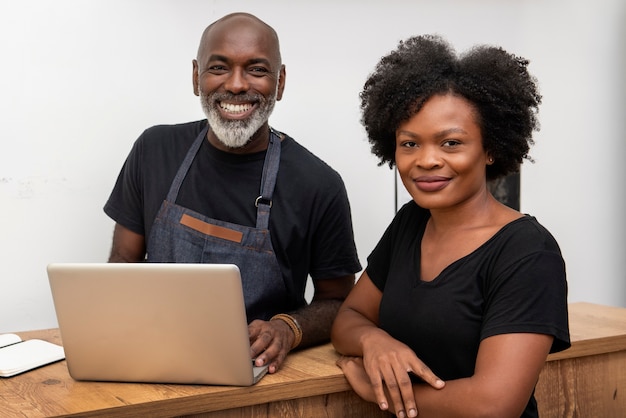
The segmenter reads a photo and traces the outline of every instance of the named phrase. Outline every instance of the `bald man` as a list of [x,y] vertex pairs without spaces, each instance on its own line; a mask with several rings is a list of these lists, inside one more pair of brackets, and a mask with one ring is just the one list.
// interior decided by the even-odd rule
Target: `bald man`
[[[116,222],[109,262],[145,262],[216,263],[236,264],[241,271],[251,344],[251,356],[259,367],[269,363],[269,373],[276,372],[290,350],[328,341],[332,322],[341,303],[353,286],[356,272],[361,270],[355,246],[350,208],[344,184],[339,174],[288,135],[269,126],[269,118],[277,101],[281,100],[285,89],[286,71],[282,62],[278,37],[274,29],[253,15],[235,12],[210,24],[203,32],[192,72],[193,92],[199,99],[206,119],[174,125],[160,125],[147,128],[136,141],[123,166],[103,211]],[[309,304],[304,297],[308,276],[312,279],[314,294]]]

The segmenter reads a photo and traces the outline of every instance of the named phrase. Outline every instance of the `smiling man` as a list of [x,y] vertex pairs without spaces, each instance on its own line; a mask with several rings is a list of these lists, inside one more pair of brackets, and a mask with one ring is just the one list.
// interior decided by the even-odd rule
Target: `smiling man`
[[276,101],[281,99],[285,84],[285,67],[282,65],[277,35],[272,29],[261,22],[248,16],[238,15],[231,15],[207,28],[203,34],[197,57],[193,62],[193,80],[195,93],[200,96],[202,107],[212,129],[209,133],[209,141],[215,146],[222,149],[226,147],[236,152],[249,152],[267,147],[268,134],[267,123]]
[[[259,365],[269,364],[269,373],[275,372],[291,349],[317,344],[328,340],[331,325],[339,306],[353,286],[355,274],[361,269],[354,242],[350,208],[344,184],[339,174],[289,136],[270,127],[268,121],[276,102],[282,99],[287,74],[281,59],[278,36],[272,28],[254,16],[242,12],[222,17],[204,30],[193,66],[193,87],[207,119],[175,125],[160,125],[149,128],[137,139],[124,165],[104,210],[116,222],[109,262],[233,263],[241,270],[251,341],[251,355]],[[307,279],[310,275],[315,292],[309,305],[304,296]]]

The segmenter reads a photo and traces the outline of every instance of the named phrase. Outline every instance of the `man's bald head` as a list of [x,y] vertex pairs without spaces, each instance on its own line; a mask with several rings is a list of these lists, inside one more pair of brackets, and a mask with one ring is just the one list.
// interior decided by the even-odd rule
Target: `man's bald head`
[[198,62],[202,62],[203,56],[206,52],[211,37],[227,32],[235,36],[242,32],[253,33],[260,38],[265,39],[269,47],[272,51],[278,67],[282,66],[282,60],[280,52],[279,38],[275,30],[265,22],[250,13],[236,12],[225,16],[217,20],[208,26],[202,34],[197,54],[197,58]]

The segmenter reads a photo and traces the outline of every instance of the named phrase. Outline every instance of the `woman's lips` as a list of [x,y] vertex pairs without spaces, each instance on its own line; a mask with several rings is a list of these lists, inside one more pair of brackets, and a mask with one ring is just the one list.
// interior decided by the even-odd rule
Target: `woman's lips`
[[447,186],[450,181],[450,178],[439,176],[421,176],[413,180],[419,190],[426,192],[433,192],[438,191],[442,189]]

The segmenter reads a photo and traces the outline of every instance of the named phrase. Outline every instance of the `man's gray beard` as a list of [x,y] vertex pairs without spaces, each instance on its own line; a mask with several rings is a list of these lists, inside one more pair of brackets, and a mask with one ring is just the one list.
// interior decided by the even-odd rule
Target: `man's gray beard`
[[200,92],[200,99],[203,110],[209,123],[210,128],[221,142],[226,146],[230,148],[239,148],[244,146],[250,141],[252,137],[268,120],[273,110],[276,100],[276,96],[272,95],[267,100],[261,98],[258,109],[252,115],[249,119],[243,120],[224,120],[216,107],[218,102],[213,99],[213,95],[206,95]]

